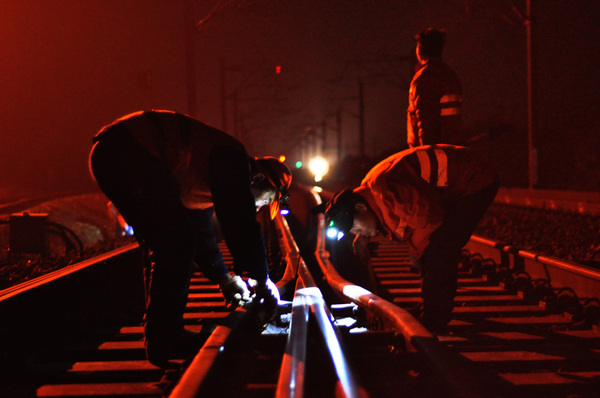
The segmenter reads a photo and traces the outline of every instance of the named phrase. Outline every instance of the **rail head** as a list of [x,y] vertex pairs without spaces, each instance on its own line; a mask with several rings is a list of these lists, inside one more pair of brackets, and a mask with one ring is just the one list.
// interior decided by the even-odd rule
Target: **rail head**
[[[309,314],[313,313],[323,334],[332,358],[344,396],[348,397],[367,398],[355,382],[342,350],[339,338],[336,333],[322,295],[301,257],[286,221],[278,215],[275,219],[275,225],[278,231],[280,248],[292,270],[286,269],[288,279],[293,276],[296,280],[296,289],[292,305],[292,319],[289,329],[287,346],[282,360],[276,392],[277,397],[300,397],[304,396],[305,368]],[[227,317],[225,324],[218,326],[187,368],[169,396],[173,398],[190,398],[198,396],[215,361],[237,328],[243,324],[249,312],[239,307],[234,313]]]
[[0,302],[8,300],[14,297],[66,277],[73,274],[89,268],[98,266],[106,261],[118,256],[128,253],[139,248],[138,243],[132,243],[125,246],[110,251],[95,257],[65,267],[19,284],[0,291]]
[[288,341],[277,386],[276,398],[302,397],[304,393],[304,377],[309,315],[311,312],[314,316],[327,347],[339,382],[340,392],[344,397],[367,398],[368,394],[359,387],[346,358],[339,334],[331,320],[333,318],[327,307],[325,300],[320,290],[317,286],[305,262],[301,257],[286,221],[281,217],[278,224],[284,237],[282,244],[287,244],[286,251],[291,253],[291,257],[298,259],[296,287],[292,307],[292,321],[289,328]]
[[600,270],[574,262],[529,251],[477,236],[473,236],[466,247],[471,254],[476,253],[491,258],[497,265],[501,265],[512,272],[524,272],[533,279],[545,279],[554,288],[571,287],[579,297],[592,298],[600,298]]
[[244,323],[248,316],[248,312],[242,308],[238,308],[226,318],[224,323],[216,327],[195,357],[187,368],[177,384],[173,389],[169,396],[171,398],[192,398],[197,397],[202,386],[210,370],[218,356],[224,349],[225,344],[232,334],[240,325]]

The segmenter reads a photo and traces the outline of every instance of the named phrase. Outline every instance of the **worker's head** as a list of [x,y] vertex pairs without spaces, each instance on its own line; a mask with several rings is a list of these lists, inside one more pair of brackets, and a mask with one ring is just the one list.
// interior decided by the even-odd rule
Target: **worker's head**
[[419,62],[423,63],[425,60],[437,57],[441,57],[446,40],[446,29],[426,28],[415,36],[415,40],[417,44],[416,52]]
[[279,212],[280,205],[285,203],[289,198],[289,189],[292,179],[292,174],[288,167],[277,159],[273,157],[260,157],[254,159],[254,170],[251,188],[255,200],[257,211],[263,206],[270,205],[270,216],[272,220]]
[[370,208],[363,197],[359,194],[349,189],[345,189],[337,193],[327,204],[325,211],[325,219],[327,230],[327,236],[334,238],[341,239],[345,234],[352,233],[359,236],[369,238],[377,234],[379,223],[376,215]]

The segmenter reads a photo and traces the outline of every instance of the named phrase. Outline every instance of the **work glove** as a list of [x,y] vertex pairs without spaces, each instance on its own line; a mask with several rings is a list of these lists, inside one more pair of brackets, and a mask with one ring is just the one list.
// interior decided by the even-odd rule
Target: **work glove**
[[364,263],[368,263],[374,255],[374,250],[378,249],[379,243],[376,241],[374,241],[369,238],[367,238],[357,235],[353,241],[352,245],[354,254]]
[[368,262],[370,255],[369,247],[370,239],[357,235],[353,241],[353,252],[360,260],[364,262]]
[[225,274],[225,275],[219,278],[219,287],[226,301],[227,308],[234,311],[238,306],[242,306],[251,301],[251,295],[245,281],[240,276],[236,275]]
[[265,324],[273,320],[277,311],[277,306],[280,299],[280,294],[276,285],[268,278],[261,280],[248,279],[249,285],[254,290],[253,300],[253,304],[259,308],[258,312],[260,322]]

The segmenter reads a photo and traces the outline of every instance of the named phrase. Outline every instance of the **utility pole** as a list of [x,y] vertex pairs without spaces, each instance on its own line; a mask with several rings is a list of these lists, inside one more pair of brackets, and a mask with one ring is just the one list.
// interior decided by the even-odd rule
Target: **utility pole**
[[196,55],[195,48],[196,22],[194,18],[194,0],[185,0],[184,7],[184,14],[185,56],[186,82],[187,94],[187,113],[192,116],[196,116],[197,101],[196,92]]
[[341,115],[342,109],[338,108],[336,115],[337,140],[337,159],[338,163],[342,161],[343,156],[342,149],[342,119]]
[[322,133],[321,142],[321,155],[325,157],[327,155],[327,123],[324,119],[322,122],[321,129]]
[[227,107],[226,102],[227,104],[226,81],[226,75],[225,77],[226,72],[225,68],[224,59],[221,57],[219,60],[219,69],[221,100],[221,106],[222,120],[221,127],[223,131],[227,132]]
[[358,84],[359,86],[358,98],[359,100],[359,155],[361,159],[365,157],[365,142],[364,119],[364,96],[363,83],[359,80]]
[[533,104],[533,74],[532,45],[532,28],[531,5],[531,0],[526,0],[526,13],[524,23],[526,27],[527,43],[527,89],[528,103],[527,107],[528,125],[528,145],[529,189],[533,189],[537,182],[537,152],[533,146],[534,119]]
[[239,107],[238,94],[236,90],[233,94],[233,98],[232,99],[233,105],[232,109],[233,113],[233,123],[234,125],[233,130],[233,134],[236,138],[241,139],[240,127],[239,112]]

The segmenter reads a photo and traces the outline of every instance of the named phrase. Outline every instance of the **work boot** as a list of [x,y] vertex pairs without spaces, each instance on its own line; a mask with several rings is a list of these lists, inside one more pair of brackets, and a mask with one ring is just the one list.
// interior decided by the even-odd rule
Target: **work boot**
[[147,359],[151,363],[162,368],[172,368],[178,365],[174,362],[170,362],[170,360],[177,359],[185,359],[194,356],[200,349],[206,340],[207,336],[202,333],[189,331],[183,328],[178,337],[152,336],[150,339],[147,335],[144,339]]
[[419,317],[419,321],[423,324],[424,327],[429,330],[432,334],[437,335],[447,335],[451,333],[448,327],[446,322],[441,321],[432,317],[428,317],[425,313]]

